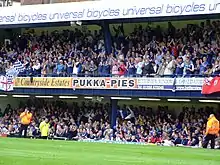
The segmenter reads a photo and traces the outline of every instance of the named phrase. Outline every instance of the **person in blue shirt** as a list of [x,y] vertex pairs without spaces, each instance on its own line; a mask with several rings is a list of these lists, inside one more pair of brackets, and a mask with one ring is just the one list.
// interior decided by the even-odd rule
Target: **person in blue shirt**
[[110,75],[110,66],[107,60],[104,62],[103,69],[103,76],[105,77],[109,77]]
[[135,76],[136,72],[136,68],[135,63],[133,58],[130,58],[128,64],[127,62],[128,70],[128,76],[133,77]]
[[200,75],[202,75],[202,77],[207,69],[208,64],[207,59],[207,57],[203,57],[202,61],[201,59],[200,71]]
[[71,57],[70,59],[69,57],[68,62],[65,61],[66,66],[67,70],[67,76],[70,77],[72,75],[73,71],[73,65]]
[[184,63],[182,57],[178,57],[176,63],[176,68],[175,73],[177,77],[179,77],[183,76]]
[[187,77],[191,77],[194,72],[194,66],[192,62],[188,56],[185,60],[184,67],[184,76]]
[[34,74],[33,63],[31,62],[30,61],[29,65],[26,70],[26,75],[29,76],[34,76]]
[[98,76],[101,77],[103,76],[103,72],[104,64],[103,63],[105,62],[101,61],[100,60],[98,67]]
[[62,61],[61,59],[57,65],[56,70],[57,68],[57,75],[60,76],[64,76],[65,67],[63,63],[63,59]]

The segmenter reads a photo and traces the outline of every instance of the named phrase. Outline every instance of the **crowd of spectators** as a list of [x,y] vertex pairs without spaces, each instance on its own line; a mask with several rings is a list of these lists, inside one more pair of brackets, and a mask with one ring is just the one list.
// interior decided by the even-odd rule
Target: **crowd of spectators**
[[[188,146],[201,147],[202,145],[207,119],[210,113],[214,113],[214,109],[210,107],[197,109],[193,107],[183,107],[182,111],[178,114],[172,113],[174,112],[167,107],[158,106],[157,110],[149,107],[139,106],[136,107],[123,105],[118,107],[117,121],[115,126],[111,126],[110,119],[111,112],[109,104],[89,102],[75,103],[71,106],[62,101],[48,102],[33,100],[30,105],[34,105],[29,108],[33,115],[33,119],[32,122],[28,128],[28,136],[36,138],[40,136],[39,123],[47,118],[49,121],[50,126],[48,138],[58,138],[72,140],[100,140],[109,141],[142,143],[157,144],[169,146],[179,145],[184,146]],[[9,104],[0,118],[0,134],[6,134],[10,136],[17,136],[19,133],[20,125],[19,114],[24,111],[24,108],[13,109]],[[216,117],[220,117],[218,113]]]
[[155,28],[149,26],[145,27],[141,25],[137,25],[133,31],[129,35],[125,35],[123,26],[128,26],[123,24],[114,28],[115,32],[112,37],[112,53],[106,53],[102,30],[93,32],[91,31],[83,32],[76,28],[74,31],[66,30],[61,32],[57,31],[52,33],[44,32],[38,37],[34,31],[17,36],[11,42],[1,46],[0,57],[0,72],[2,73],[14,65],[12,63],[18,60],[22,62],[25,68],[24,72],[20,73],[20,76],[111,76],[109,75],[118,76],[181,76],[189,77],[196,76],[206,76],[219,75],[220,71],[220,20],[213,21],[207,20],[198,25],[194,24],[189,25],[180,29],[175,28],[170,21],[168,24],[168,29],[162,29],[159,25]]

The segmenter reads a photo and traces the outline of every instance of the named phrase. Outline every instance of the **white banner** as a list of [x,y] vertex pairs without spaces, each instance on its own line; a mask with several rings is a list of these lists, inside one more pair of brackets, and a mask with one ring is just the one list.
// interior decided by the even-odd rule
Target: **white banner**
[[150,1],[150,3],[145,0],[119,0],[113,3],[107,3],[101,0],[102,1],[71,2],[73,3],[46,4],[40,5],[30,5],[17,7],[13,7],[2,8],[0,14],[0,25],[19,24],[42,23],[54,22],[71,21],[95,20],[116,19],[135,18],[154,17],[177,16],[190,15],[209,14],[213,14],[220,13],[220,0],[180,0],[178,1],[174,0],[170,0],[164,1],[158,0]]
[[9,82],[6,76],[0,76],[0,90],[7,91],[13,91],[13,82]]

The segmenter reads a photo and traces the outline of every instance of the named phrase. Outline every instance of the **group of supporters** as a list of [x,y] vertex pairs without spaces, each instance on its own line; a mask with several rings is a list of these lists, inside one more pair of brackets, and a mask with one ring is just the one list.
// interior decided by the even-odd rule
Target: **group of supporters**
[[[125,105],[118,107],[118,112],[116,125],[112,126],[110,122],[111,111],[110,105],[106,104],[90,102],[74,103],[71,106],[62,101],[48,102],[34,100],[29,102],[32,106],[24,108],[13,109],[9,104],[0,118],[0,134],[5,134],[9,136],[57,139],[80,140],[109,141],[143,143],[156,144],[170,146],[183,146],[202,147],[207,148],[209,145],[209,141],[211,141],[211,148],[216,148],[220,147],[217,138],[219,135],[219,123],[217,119],[215,119],[220,117],[212,107],[200,108],[200,109],[184,107],[179,114],[175,114],[170,111],[169,107],[158,107],[156,110],[149,107],[139,106],[125,106]],[[215,113],[216,117],[212,115]]]
[[4,72],[8,69],[12,67],[14,62],[21,61],[24,66],[24,71],[20,73],[20,76],[112,76],[183,76],[187,77],[196,76],[206,76],[219,75],[220,71],[220,47],[219,43],[220,35],[220,21],[212,21],[208,20],[197,24],[191,24],[181,29],[175,28],[169,21],[167,29],[164,29],[159,26],[155,27],[137,25],[131,34],[125,34],[123,24],[114,29],[114,33],[112,37],[112,53],[106,52],[104,40],[102,31],[91,31],[83,32],[76,28],[74,31],[66,30],[61,32],[57,31],[50,33],[44,32],[40,35],[35,34],[34,30],[28,33],[15,37],[13,41],[2,46],[0,52],[0,72]]

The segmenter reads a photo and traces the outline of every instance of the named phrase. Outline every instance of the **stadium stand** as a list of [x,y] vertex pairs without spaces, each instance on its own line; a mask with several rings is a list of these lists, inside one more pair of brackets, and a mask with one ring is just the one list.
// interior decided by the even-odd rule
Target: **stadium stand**
[[[176,145],[181,146],[202,147],[203,137],[205,132],[206,122],[209,115],[215,111],[212,107],[206,107],[197,109],[194,107],[185,107],[177,114],[170,112],[167,106],[163,107],[159,106],[156,110],[149,107],[139,106],[140,107],[122,105],[118,107],[117,123],[115,128],[111,128],[109,120],[110,112],[110,106],[107,102],[106,104],[90,102],[73,103],[71,107],[65,102],[61,101],[48,102],[43,100],[31,100],[28,104],[32,105],[30,108],[34,117],[32,122],[28,129],[28,136],[34,138],[40,138],[39,124],[46,118],[49,119],[50,127],[48,138],[57,139],[80,140],[86,140],[128,142],[156,144],[161,145],[172,146]],[[24,111],[24,108],[13,109],[10,105],[8,105],[0,118],[0,134],[17,137],[18,136],[20,127],[19,114]],[[216,116],[220,116],[218,112]],[[215,147],[219,147],[217,143]]]
[[186,28],[178,29],[173,26],[169,21],[167,29],[161,29],[159,25],[156,28],[137,26],[127,37],[124,33],[123,24],[117,28],[114,28],[115,34],[112,39],[112,53],[108,55],[105,51],[103,35],[102,31],[91,31],[83,32],[76,28],[73,31],[65,30],[61,32],[55,31],[52,33],[43,32],[39,37],[33,31],[16,37],[11,43],[1,47],[0,62],[0,71],[3,73],[12,66],[13,61],[19,60],[25,65],[25,71],[19,74],[22,76],[63,76],[96,76],[128,76],[132,77],[137,76],[160,76],[177,77],[214,76],[219,75],[220,71],[219,32],[219,28],[220,21],[212,21],[208,20],[198,25],[194,24],[190,25]]

